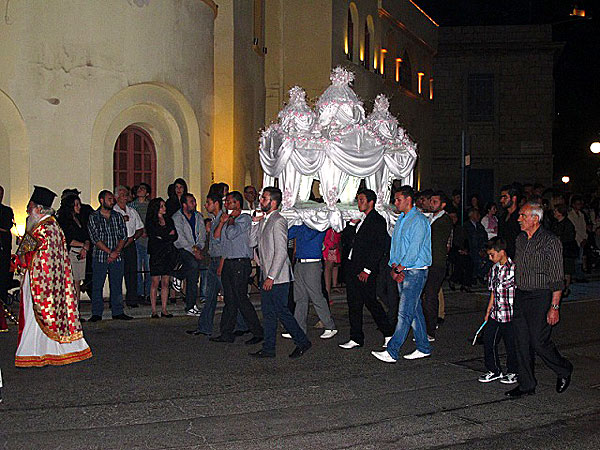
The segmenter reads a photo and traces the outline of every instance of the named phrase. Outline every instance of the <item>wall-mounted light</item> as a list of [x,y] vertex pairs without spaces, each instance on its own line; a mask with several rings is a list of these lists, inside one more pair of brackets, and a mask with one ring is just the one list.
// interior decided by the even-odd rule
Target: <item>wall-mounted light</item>
[[570,181],[570,177],[568,176],[563,176],[561,179],[561,180],[564,184],[568,184]]
[[378,57],[376,52],[375,51],[374,62],[374,70],[377,71],[378,65]]
[[384,75],[385,65],[385,56],[387,52],[387,49],[383,48],[380,51],[381,56],[380,67],[380,71],[381,75]]
[[259,42],[259,39],[256,37],[254,37],[253,40],[253,45],[257,46]]
[[421,94],[422,94],[422,82],[424,75],[424,73],[422,72],[418,72],[418,93]]
[[434,80],[435,79],[431,78],[429,80],[429,99],[432,100],[433,100],[433,84]]
[[402,58],[396,58],[395,78],[396,82],[399,82],[400,80],[400,67],[402,60]]
[[590,146],[590,151],[595,154],[600,154],[600,142],[596,141],[597,142],[593,142]]
[[344,40],[344,52],[347,56],[349,52],[348,41],[348,37],[346,36]]
[[361,62],[364,62],[364,47],[361,45],[359,56]]

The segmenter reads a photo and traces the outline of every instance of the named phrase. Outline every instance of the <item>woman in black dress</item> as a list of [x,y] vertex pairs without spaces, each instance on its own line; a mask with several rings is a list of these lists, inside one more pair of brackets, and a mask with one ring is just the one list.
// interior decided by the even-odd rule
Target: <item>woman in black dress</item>
[[62,200],[57,215],[58,222],[64,233],[72,269],[72,276],[74,281],[75,293],[78,302],[80,301],[81,287],[81,282],[85,279],[86,265],[86,259],[91,246],[87,228],[80,215],[81,209],[81,201],[79,197],[75,195],[69,195]]
[[175,256],[177,252],[173,244],[177,240],[178,236],[172,219],[166,215],[167,211],[165,201],[159,197],[150,201],[147,212],[146,221],[146,230],[148,237],[148,247],[151,282],[150,297],[152,313],[152,318],[157,318],[159,317],[156,311],[156,304],[158,287],[160,282],[161,290],[162,317],[173,317],[167,310],[167,303],[169,292],[169,277],[176,264],[176,260]]

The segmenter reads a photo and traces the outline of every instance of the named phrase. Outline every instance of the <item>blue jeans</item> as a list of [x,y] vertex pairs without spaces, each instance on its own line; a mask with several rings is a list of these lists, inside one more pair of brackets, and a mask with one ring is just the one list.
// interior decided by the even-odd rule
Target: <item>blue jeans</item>
[[427,354],[431,353],[431,346],[427,338],[426,327],[420,297],[428,275],[428,270],[406,269],[404,280],[398,284],[398,288],[400,300],[398,315],[398,320],[395,331],[387,346],[387,350],[391,357],[397,360],[400,347],[404,344],[410,328],[412,325],[417,348],[418,350]]
[[93,286],[92,293],[92,315],[102,316],[104,307],[103,300],[103,289],[107,273],[109,278],[110,296],[110,300],[112,315],[116,316],[123,313],[123,303],[122,286],[124,274],[124,264],[122,259],[109,264],[99,262],[94,259],[92,262],[92,282]]
[[[147,251],[147,246],[142,245],[136,241],[137,256],[138,276],[137,291],[137,295],[147,297],[150,293],[151,277],[149,271],[149,261],[150,257]],[[146,273],[142,273],[143,270]]]
[[196,305],[198,294],[198,284],[200,273],[200,266],[198,261],[191,252],[183,249],[179,249],[181,259],[183,266],[177,277],[186,280],[185,305],[185,309],[189,310]]
[[208,297],[207,298],[208,290],[208,269],[200,269],[200,297],[201,301],[206,301]]
[[279,319],[287,332],[290,333],[295,344],[300,348],[304,349],[310,345],[310,341],[300,327],[289,309],[287,304],[289,292],[290,282],[286,283],[274,284],[270,291],[261,290],[261,305],[263,317],[264,341],[262,351],[268,354],[275,354],[276,340],[278,320]]
[[197,330],[205,334],[210,335],[213,329],[214,318],[217,302],[217,295],[222,287],[221,280],[217,273],[220,262],[220,257],[212,257],[208,270],[202,275],[203,279],[206,279],[207,288],[206,293],[206,299],[201,314],[198,319],[198,323]]

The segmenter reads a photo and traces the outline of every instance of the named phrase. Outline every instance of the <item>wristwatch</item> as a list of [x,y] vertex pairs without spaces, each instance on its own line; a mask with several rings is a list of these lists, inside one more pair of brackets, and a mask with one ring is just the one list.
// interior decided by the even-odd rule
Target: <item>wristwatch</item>
[[551,304],[551,308],[555,310],[559,310],[560,306],[559,304]]

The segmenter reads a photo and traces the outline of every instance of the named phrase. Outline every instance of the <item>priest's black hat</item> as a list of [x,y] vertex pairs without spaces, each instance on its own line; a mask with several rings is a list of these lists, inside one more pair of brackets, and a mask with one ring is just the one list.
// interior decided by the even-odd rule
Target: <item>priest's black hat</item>
[[30,201],[38,205],[41,205],[48,208],[52,207],[52,204],[57,194],[47,188],[39,186],[34,186],[34,191],[30,199]]

